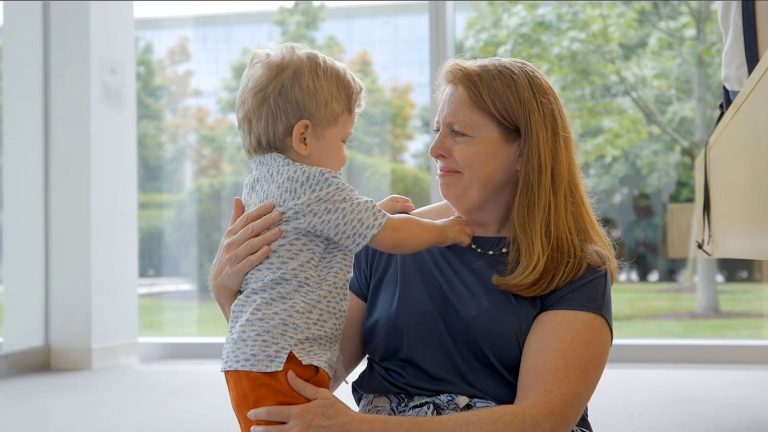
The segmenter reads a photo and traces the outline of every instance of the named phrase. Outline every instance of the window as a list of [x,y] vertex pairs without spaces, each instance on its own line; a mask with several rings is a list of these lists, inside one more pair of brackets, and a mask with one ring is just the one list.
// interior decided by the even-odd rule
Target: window
[[720,71],[721,40],[714,2],[456,2],[457,54],[470,57],[505,56],[522,58],[536,64],[553,83],[564,102],[577,138],[578,153],[588,187],[601,219],[614,240],[618,256],[623,262],[621,274],[613,289],[615,338],[665,338],[760,339],[768,337],[768,263],[744,260],[713,260],[693,258],[691,223],[693,215],[693,164],[714,126],[721,94]]
[[[2,244],[3,224],[3,220],[2,216],[3,212],[3,170],[3,133],[2,96],[2,16],[0,13],[0,353],[3,349],[4,333],[4,296],[3,273],[3,249]],[[0,11],[2,11],[3,5],[0,1]]]
[[366,110],[360,115],[349,148],[350,161],[342,174],[362,194],[378,200],[392,193],[409,196],[418,206],[430,203],[430,163],[425,149],[431,138],[429,123],[431,93],[429,70],[428,14],[426,2],[331,2],[327,5],[309,2],[242,2],[229,11],[214,3],[135,2],[137,60],[139,183],[140,336],[224,336],[227,326],[208,292],[206,278],[220,238],[228,222],[234,196],[239,196],[249,168],[234,121],[234,101],[245,62],[253,49],[278,41],[302,42],[348,64],[367,86]]

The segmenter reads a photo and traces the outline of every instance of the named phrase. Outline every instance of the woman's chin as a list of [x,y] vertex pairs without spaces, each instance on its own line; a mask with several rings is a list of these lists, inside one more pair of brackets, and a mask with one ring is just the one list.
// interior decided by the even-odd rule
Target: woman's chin
[[445,186],[447,185],[440,184],[440,190],[441,196],[447,201],[452,204],[456,202],[460,201],[460,194],[458,194],[456,188],[450,187]]

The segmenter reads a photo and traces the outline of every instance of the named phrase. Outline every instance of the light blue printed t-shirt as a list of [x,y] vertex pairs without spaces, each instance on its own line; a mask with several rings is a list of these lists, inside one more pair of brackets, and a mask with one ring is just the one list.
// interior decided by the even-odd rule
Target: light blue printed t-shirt
[[246,211],[268,201],[275,202],[277,209],[283,213],[283,236],[273,244],[270,257],[246,275],[241,288],[242,292],[232,306],[228,333],[224,347],[222,370],[273,371],[281,370],[290,350],[304,363],[319,366],[332,376],[338,360],[342,325],[345,319],[349,284],[354,254],[369,242],[385,223],[388,215],[372,200],[361,196],[335,171],[294,162],[277,152],[258,156],[251,161],[253,173],[245,179],[243,195]]

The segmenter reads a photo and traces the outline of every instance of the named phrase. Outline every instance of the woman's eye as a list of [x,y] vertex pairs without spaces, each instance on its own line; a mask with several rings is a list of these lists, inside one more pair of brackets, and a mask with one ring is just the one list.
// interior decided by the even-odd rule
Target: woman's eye
[[460,131],[453,129],[455,130],[451,130],[451,134],[458,137],[462,137],[467,136],[467,135]]
[[440,128],[435,128],[431,131],[435,133],[436,133],[436,134],[440,132]]

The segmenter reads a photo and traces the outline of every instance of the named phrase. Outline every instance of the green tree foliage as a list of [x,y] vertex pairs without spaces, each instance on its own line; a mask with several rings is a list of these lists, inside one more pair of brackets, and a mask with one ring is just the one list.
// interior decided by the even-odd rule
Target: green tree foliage
[[[536,64],[553,83],[563,100],[576,135],[578,153],[587,185],[602,219],[616,225],[623,234],[627,260],[640,266],[639,250],[631,245],[646,244],[651,255],[643,258],[659,270],[663,278],[669,277],[671,268],[664,257],[664,208],[668,201],[693,201],[693,161],[705,144],[717,116],[721,82],[719,77],[721,38],[717,25],[714,1],[661,1],[547,2],[479,2],[473,4],[475,14],[468,20],[458,51],[468,57],[504,56],[521,58]],[[652,205],[639,213],[633,201],[640,196],[649,196]]]
[[412,200],[417,207],[428,205],[430,201],[430,194],[429,185],[430,175],[429,171],[417,170],[399,163],[391,162],[350,150],[348,163],[343,173],[345,180],[351,184],[358,185],[357,189],[360,194],[378,201],[391,194],[397,194],[407,196]]
[[302,44],[316,49],[337,60],[342,60],[344,53],[344,48],[335,36],[328,36],[319,44],[315,36],[325,18],[326,7],[323,3],[315,4],[311,1],[296,1],[292,7],[280,7],[273,22],[280,28],[282,41]]
[[[384,158],[393,162],[402,162],[407,151],[407,144],[415,135],[413,120],[416,113],[416,104],[411,98],[412,87],[410,83],[396,84],[386,87],[380,83],[370,53],[362,50],[349,60],[350,68],[366,86],[366,107],[356,123],[354,135],[349,148],[368,155]],[[324,53],[342,62],[345,49],[334,36],[329,36],[319,42],[315,36],[325,18],[325,5],[298,1],[291,7],[280,7],[273,22],[280,28],[281,42],[299,43]],[[230,115],[234,113],[236,97],[242,75],[252,52],[251,48],[244,48],[240,57],[230,65],[230,75],[223,84],[223,94],[219,101],[219,106],[222,113]]]
[[[202,290],[221,234],[227,224],[232,197],[241,194],[243,180],[249,170],[234,119],[235,100],[241,77],[252,49],[244,48],[241,56],[231,64],[229,77],[223,83],[216,114],[195,104],[193,99],[200,94],[192,85],[191,54],[188,39],[181,37],[161,58],[156,58],[150,43],[139,40],[137,48],[137,72],[139,132],[140,234],[140,276],[185,276],[196,281]],[[362,186],[361,192],[376,199],[395,193],[410,196],[418,206],[429,203],[429,174],[399,163],[413,134],[411,122],[415,109],[409,84],[386,87],[379,83],[368,53],[362,52],[356,58],[357,72],[369,87],[367,120],[359,119],[353,141],[360,137],[360,146],[367,149],[366,156],[352,143],[350,147],[350,162],[344,176]],[[282,39],[305,44],[340,60],[345,53],[341,44],[333,36],[318,42],[315,36],[324,17],[325,6],[297,1],[292,8],[280,8],[274,20],[281,30]]]
[[160,58],[155,60],[152,46],[147,42],[139,40],[137,50],[137,102],[139,161],[138,172],[140,191],[150,193],[178,193],[189,187],[186,170],[186,160],[194,145],[194,137],[197,126],[195,122],[195,108],[189,104],[189,99],[199,95],[199,91],[193,88],[191,84],[192,72],[189,66],[191,55],[188,47],[189,39],[182,37]]
[[373,66],[372,58],[367,51],[362,51],[349,61],[350,68],[363,83],[366,89],[365,109],[360,115],[355,128],[355,132],[350,144],[350,148],[371,156],[379,157],[394,162],[402,162],[407,149],[407,144],[415,135],[412,122],[416,109],[416,103],[409,97],[413,86],[409,83],[400,85],[395,84],[388,88],[384,87],[379,81]]
[[523,58],[537,65],[551,79],[564,101],[578,138],[579,153],[590,189],[597,194],[600,207],[609,211],[621,202],[625,204],[642,191],[656,196],[662,200],[689,201],[693,199],[692,162],[704,144],[716,118],[719,90],[718,57],[721,49],[713,2],[476,2],[475,15],[469,19],[460,50],[464,55],[483,57],[496,55]]

